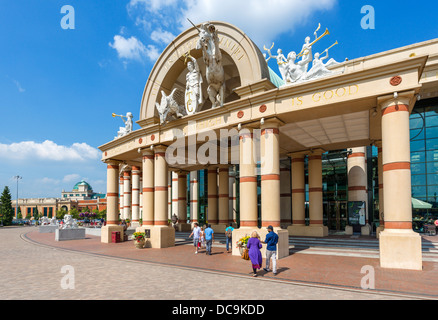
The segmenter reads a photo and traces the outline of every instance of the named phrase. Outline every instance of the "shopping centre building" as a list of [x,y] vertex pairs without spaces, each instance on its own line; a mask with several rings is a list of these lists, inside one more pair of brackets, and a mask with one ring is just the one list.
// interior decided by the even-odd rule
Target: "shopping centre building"
[[[288,236],[326,237],[335,232],[350,234],[375,235],[380,241],[380,261],[381,267],[422,270],[421,238],[414,220],[436,215],[438,151],[438,39],[403,47],[361,58],[339,62],[323,57],[329,50],[317,52],[320,40],[330,36],[328,30],[313,39],[306,38],[303,49],[284,56],[280,50],[273,56],[268,48],[259,49],[244,32],[232,25],[222,22],[212,22],[195,26],[180,34],[160,55],[147,80],[140,107],[138,123],[142,129],[133,131],[128,114],[125,128],[121,128],[116,138],[99,147],[102,152],[102,161],[107,164],[107,224],[102,230],[101,242],[110,243],[112,232],[123,232],[118,219],[128,218],[142,230],[147,230],[149,247],[164,248],[174,245],[175,229],[168,224],[173,214],[179,218],[178,230],[190,230],[194,222],[209,223],[216,232],[223,232],[230,222],[234,223],[233,242],[256,229],[263,238],[271,224],[279,235],[279,258],[289,255]],[[268,67],[268,59],[277,59],[277,71]],[[238,255],[238,248],[233,248],[233,254]]]

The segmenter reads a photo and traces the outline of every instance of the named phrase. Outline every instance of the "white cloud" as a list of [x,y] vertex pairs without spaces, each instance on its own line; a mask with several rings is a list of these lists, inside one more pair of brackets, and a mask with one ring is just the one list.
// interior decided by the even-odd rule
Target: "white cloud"
[[21,93],[25,92],[26,91],[17,80],[13,80],[13,81],[17,87],[18,91]]
[[69,174],[65,176],[64,177],[62,180],[65,184],[67,182],[72,182],[79,181],[80,179],[80,175],[78,174]]
[[136,37],[132,36],[130,38],[126,38],[120,35],[116,35],[114,38],[114,43],[109,43],[109,46],[113,48],[117,51],[119,58],[125,60],[124,62],[131,60],[143,62],[145,58],[155,61],[159,57],[160,53],[158,49],[155,46],[151,45],[146,46],[139,40]]
[[133,36],[128,39],[120,35],[116,35],[114,38],[114,43],[109,43],[109,46],[113,48],[117,51],[119,58],[142,61],[142,60],[145,55],[147,50],[143,43],[139,40]]
[[160,29],[156,29],[158,30],[154,30],[151,34],[151,39],[156,42],[161,43],[167,46],[167,45],[175,39],[175,35],[168,31],[164,31]]
[[[220,1],[202,0],[131,0],[127,7],[128,12],[135,21],[143,21],[143,27],[148,28],[152,39],[153,34],[164,30],[170,32],[181,32],[191,26],[187,18],[197,24],[207,21],[224,21],[235,25],[248,35],[257,45],[261,46],[270,44],[282,34],[293,33],[297,26],[307,22],[315,12],[323,12],[331,9],[337,4],[338,0],[273,0],[269,1],[263,0],[249,0],[245,1],[225,0]],[[318,21],[314,21],[316,26]]]
[[50,161],[77,161],[96,160],[100,158],[100,151],[92,147],[85,143],[75,143],[71,146],[64,146],[56,144],[52,141],[47,140],[42,143],[38,143],[33,141],[27,141],[9,144],[0,144],[0,158],[14,160],[24,160],[35,159]]

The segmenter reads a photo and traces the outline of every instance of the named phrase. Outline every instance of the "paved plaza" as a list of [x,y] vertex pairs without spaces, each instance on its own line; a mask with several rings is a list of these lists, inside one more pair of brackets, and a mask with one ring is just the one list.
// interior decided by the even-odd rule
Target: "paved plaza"
[[[344,257],[332,255],[319,255],[294,253],[279,261],[279,274],[274,276],[261,270],[258,277],[252,277],[250,262],[227,253],[222,243],[216,243],[213,248],[213,255],[194,254],[194,248],[186,242],[167,249],[136,249],[131,241],[106,244],[100,243],[100,237],[88,235],[85,240],[56,242],[54,234],[39,233],[37,227],[0,227],[1,258],[0,262],[3,278],[0,287],[0,294],[4,300],[28,299],[33,300],[185,300],[288,300],[367,300],[438,299],[438,262],[424,262],[424,271],[414,271],[383,269],[379,268],[379,260],[374,258]],[[374,273],[375,289],[361,289],[363,278],[368,274],[360,272],[364,266],[371,267]],[[66,277],[70,277],[68,284],[75,288],[66,288]]]

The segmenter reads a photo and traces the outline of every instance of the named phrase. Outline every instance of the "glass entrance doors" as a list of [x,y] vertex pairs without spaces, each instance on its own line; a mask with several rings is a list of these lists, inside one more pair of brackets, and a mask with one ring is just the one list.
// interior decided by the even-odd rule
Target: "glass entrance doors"
[[328,227],[330,231],[344,231],[347,224],[347,201],[334,201],[326,203],[327,209],[327,221]]

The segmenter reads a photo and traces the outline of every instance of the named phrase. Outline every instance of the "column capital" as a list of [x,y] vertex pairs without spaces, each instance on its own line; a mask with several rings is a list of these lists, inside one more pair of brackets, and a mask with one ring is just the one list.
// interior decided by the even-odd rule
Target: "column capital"
[[395,91],[393,95],[388,95],[382,96],[377,98],[377,103],[381,110],[384,110],[389,107],[397,105],[405,105],[409,107],[409,110],[412,110],[416,100],[416,95],[415,91],[411,90],[412,91],[400,92],[396,92]]
[[277,129],[284,125],[285,125],[285,123],[277,118],[273,117],[275,118],[267,118],[269,119],[262,118],[260,121],[260,129],[270,129],[275,128]]

